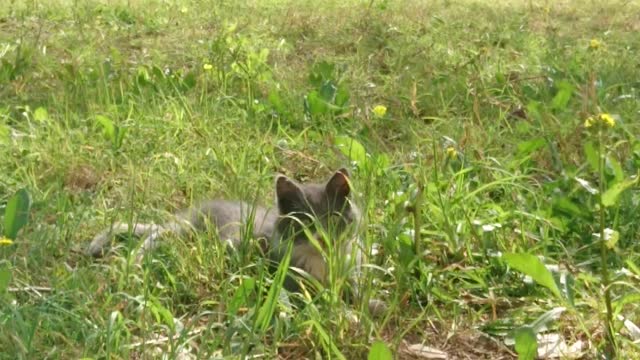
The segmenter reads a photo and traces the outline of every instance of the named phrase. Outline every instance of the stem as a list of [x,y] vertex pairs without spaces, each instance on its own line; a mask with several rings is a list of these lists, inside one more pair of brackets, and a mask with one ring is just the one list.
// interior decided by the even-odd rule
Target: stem
[[423,193],[424,189],[422,185],[418,181],[417,186],[417,193],[416,197],[413,211],[414,221],[414,250],[417,257],[421,258],[422,254],[422,248],[420,230],[421,232],[421,212]]
[[611,302],[610,283],[607,256],[608,255],[605,237],[605,211],[602,199],[602,196],[605,190],[604,185],[605,179],[604,175],[605,159],[605,152],[603,138],[603,132],[601,128],[598,132],[599,152],[599,189],[600,193],[599,202],[600,240],[601,260],[601,275],[604,288],[604,297],[606,309],[605,323],[607,343],[605,347],[605,354],[607,358],[612,359],[616,357],[616,348],[615,337],[613,329],[613,315]]
[[[438,204],[442,210],[445,226],[445,230],[448,236],[449,244],[453,250],[457,248],[458,242],[454,232],[449,221],[447,212],[448,210],[445,206],[444,201],[440,189],[439,173],[438,164],[438,153],[434,138],[432,145],[432,148],[434,156],[434,174],[436,187],[437,191],[436,191],[438,198]],[[451,244],[452,241],[455,244]]]

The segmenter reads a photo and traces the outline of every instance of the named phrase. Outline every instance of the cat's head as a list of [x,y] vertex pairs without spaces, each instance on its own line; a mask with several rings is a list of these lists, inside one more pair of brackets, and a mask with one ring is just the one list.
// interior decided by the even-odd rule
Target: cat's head
[[276,179],[276,199],[280,218],[277,226],[280,236],[291,239],[298,243],[308,240],[308,234],[313,234],[319,241],[319,234],[325,233],[330,241],[350,235],[356,230],[360,216],[359,211],[352,199],[352,187],[347,170],[343,168],[338,170],[324,183],[299,183],[281,174]]

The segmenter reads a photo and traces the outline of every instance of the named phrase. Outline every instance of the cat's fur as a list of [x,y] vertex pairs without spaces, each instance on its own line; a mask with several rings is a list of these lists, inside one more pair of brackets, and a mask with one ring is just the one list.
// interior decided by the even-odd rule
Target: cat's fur
[[[250,220],[253,238],[266,240],[268,254],[275,264],[279,264],[286,252],[288,244],[294,242],[289,266],[301,269],[326,285],[328,271],[326,261],[317,245],[326,248],[325,240],[331,241],[333,248],[347,264],[352,259],[358,273],[362,258],[362,248],[357,236],[360,214],[358,208],[351,199],[351,187],[348,170],[340,168],[326,183],[308,183],[302,184],[282,175],[277,176],[275,184],[276,208],[253,207],[243,201],[211,200],[177,214],[174,220],[161,225],[151,224],[136,224],[132,230],[127,224],[117,223],[94,238],[87,250],[87,254],[98,257],[102,256],[110,243],[113,236],[119,233],[131,232],[139,236],[146,236],[139,250],[138,259],[142,258],[147,251],[155,247],[163,234],[171,231],[178,236],[190,231],[203,231],[209,223],[214,225],[221,240],[226,241],[234,247],[238,247],[242,240],[241,232]],[[290,290],[297,290],[296,282],[288,278],[284,286]],[[377,312],[381,303],[370,304],[370,309]],[[308,239],[309,234],[316,239],[315,245]]]

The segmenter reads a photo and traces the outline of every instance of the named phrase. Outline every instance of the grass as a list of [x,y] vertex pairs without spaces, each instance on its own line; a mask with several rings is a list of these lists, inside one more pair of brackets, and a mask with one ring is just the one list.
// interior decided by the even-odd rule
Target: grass
[[[30,1],[12,0],[0,9],[0,205],[24,187],[33,199],[28,223],[10,245],[0,245],[0,259],[8,285],[0,287],[0,358],[183,358],[240,357],[262,354],[267,358],[365,358],[372,347],[380,355],[387,346],[397,358],[409,358],[408,344],[422,344],[447,352],[451,358],[516,358],[537,334],[559,334],[569,345],[582,340],[585,359],[604,355],[639,358],[638,335],[621,318],[639,325],[640,257],[639,192],[633,180],[640,166],[638,5],[632,2],[554,2],[504,1],[494,5],[472,1],[327,1],[316,4],[292,1]],[[328,295],[281,294],[274,318],[265,318],[259,311],[273,281],[257,251],[230,255],[208,234],[192,239],[175,239],[140,267],[129,257],[130,241],[104,260],[87,259],[81,252],[93,235],[115,221],[161,221],[169,213],[206,197],[242,198],[272,204],[273,173],[280,172],[302,180],[320,179],[344,164],[350,165],[366,225],[363,234],[372,265],[360,280],[367,295],[383,298],[390,306],[385,314],[373,318],[362,304],[338,304]],[[597,134],[583,126],[586,118],[601,113],[612,114],[617,124]],[[610,307],[616,348],[608,347],[605,311]],[[606,208],[599,194],[629,184]],[[605,228],[614,230],[615,239],[602,244],[593,234],[605,235]],[[608,287],[611,304],[606,302],[602,284]],[[601,276],[601,264],[608,265],[608,276]],[[387,112],[372,111],[381,104]]]

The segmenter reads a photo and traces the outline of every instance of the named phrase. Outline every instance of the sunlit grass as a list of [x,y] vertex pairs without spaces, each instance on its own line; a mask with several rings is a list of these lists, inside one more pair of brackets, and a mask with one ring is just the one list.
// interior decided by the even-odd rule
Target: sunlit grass
[[[15,237],[7,235],[6,206],[0,207],[0,358],[131,358],[140,356],[178,358],[189,352],[203,358],[265,354],[265,358],[364,358],[377,339],[401,359],[412,345],[422,344],[448,353],[451,358],[508,358],[526,350],[536,334],[559,334],[569,346],[582,340],[587,359],[606,349],[606,321],[611,320],[619,358],[637,358],[638,341],[629,322],[638,325],[640,224],[637,215],[640,156],[639,128],[638,5],[632,2],[585,3],[576,1],[540,5],[525,0],[494,4],[480,2],[364,1],[308,3],[289,1],[62,1],[13,1],[0,9],[0,204],[8,204],[18,189],[26,189],[32,202],[27,224]],[[130,256],[135,242],[125,240],[104,260],[87,259],[82,253],[91,238],[113,222],[162,221],[171,212],[208,197],[239,198],[272,206],[274,174],[280,172],[301,180],[320,179],[340,166],[349,166],[364,219],[362,236],[370,265],[357,280],[365,297],[356,304],[343,304],[328,292],[281,293],[272,318],[264,305],[274,279],[254,240],[242,253],[231,253],[218,243],[214,232],[182,239],[174,237],[141,266]],[[365,303],[369,298],[385,299],[387,313],[372,317]],[[373,350],[385,353],[379,341]]]

